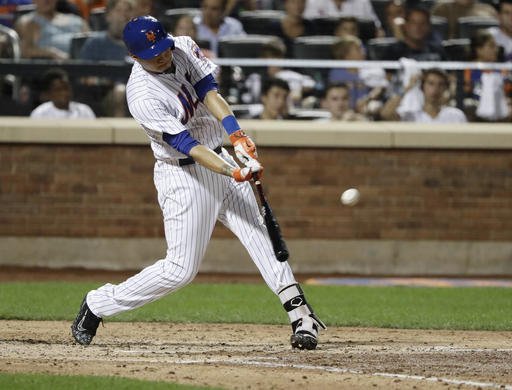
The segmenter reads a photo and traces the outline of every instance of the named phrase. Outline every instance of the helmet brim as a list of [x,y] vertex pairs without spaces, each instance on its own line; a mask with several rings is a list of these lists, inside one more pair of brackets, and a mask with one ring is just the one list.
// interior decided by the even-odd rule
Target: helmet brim
[[131,53],[142,59],[147,60],[153,58],[157,56],[169,48],[174,49],[174,41],[173,37],[168,33],[167,36],[148,48],[137,53]]

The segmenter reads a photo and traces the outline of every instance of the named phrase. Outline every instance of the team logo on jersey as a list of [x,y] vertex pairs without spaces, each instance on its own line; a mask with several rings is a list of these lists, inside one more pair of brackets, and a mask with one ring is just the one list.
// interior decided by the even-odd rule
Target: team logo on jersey
[[151,42],[151,43],[155,43],[156,41],[156,35],[153,31],[149,31],[145,33],[147,40]]
[[199,102],[197,98],[194,102],[194,99],[184,84],[181,85],[181,92],[177,96],[182,104],[184,111],[184,115],[180,122],[185,125],[194,114]]
[[194,54],[198,59],[202,60],[206,60],[206,56],[205,58],[204,54],[197,44],[194,44],[193,46],[193,50]]

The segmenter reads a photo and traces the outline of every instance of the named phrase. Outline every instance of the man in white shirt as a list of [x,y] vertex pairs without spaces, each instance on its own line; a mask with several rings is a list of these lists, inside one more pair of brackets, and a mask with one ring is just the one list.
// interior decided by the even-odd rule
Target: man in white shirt
[[197,40],[205,41],[209,41],[211,51],[217,56],[219,55],[218,50],[218,43],[220,38],[227,36],[246,35],[246,34],[240,21],[232,17],[224,16],[226,8],[226,0],[203,0],[201,4],[201,15],[195,18],[194,21],[197,27]]
[[495,27],[489,28],[489,32],[493,35],[497,44],[504,48],[504,55],[506,61],[512,61],[512,0],[500,0],[499,5],[499,12],[498,16],[500,24],[499,27]]
[[35,118],[68,119],[93,119],[96,117],[93,111],[88,105],[72,101],[72,88],[67,73],[63,70],[58,68],[54,68],[47,71],[42,77],[43,97],[49,100],[37,107],[31,112],[30,117]]
[[[446,95],[449,89],[449,79],[447,74],[443,70],[436,68],[424,70],[421,82],[421,91],[423,92],[424,102],[422,108],[414,111],[397,111],[403,96],[394,96],[386,102],[381,112],[381,117],[385,120],[404,121],[422,123],[463,123],[467,122],[466,116],[460,109],[446,105],[447,97]],[[409,90],[415,87],[418,78],[412,80],[403,95]]]

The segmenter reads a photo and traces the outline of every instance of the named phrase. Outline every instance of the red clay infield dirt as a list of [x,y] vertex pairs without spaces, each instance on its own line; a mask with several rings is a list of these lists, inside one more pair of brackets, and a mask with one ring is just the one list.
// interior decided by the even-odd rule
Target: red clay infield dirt
[[[229,324],[132,323],[106,322],[90,346],[86,347],[73,344],[69,330],[70,322],[34,321],[0,321],[0,372],[41,372],[58,374],[111,375],[150,380],[158,380],[231,389],[364,389],[372,388],[401,389],[456,389],[499,388],[512,389],[512,332],[446,331],[331,327],[321,334],[319,348],[314,351],[293,351],[288,343],[290,326]],[[45,280],[44,273],[37,272],[38,278],[23,277],[24,271],[8,276],[3,268],[0,280]],[[101,274],[92,280],[123,280],[125,274]],[[58,280],[85,280],[83,272],[75,279],[58,271]],[[201,276],[198,281],[208,281],[209,277]],[[212,280],[221,281],[217,274]]]

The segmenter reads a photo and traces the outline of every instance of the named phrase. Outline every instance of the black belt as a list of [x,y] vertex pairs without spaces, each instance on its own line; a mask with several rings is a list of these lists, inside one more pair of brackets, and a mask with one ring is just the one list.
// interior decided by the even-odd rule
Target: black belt
[[[188,158],[179,159],[178,162],[179,166],[183,166],[190,165],[195,163],[195,161],[192,157],[188,157]],[[214,152],[218,154],[221,153],[222,149],[222,146],[219,146],[214,149]]]

